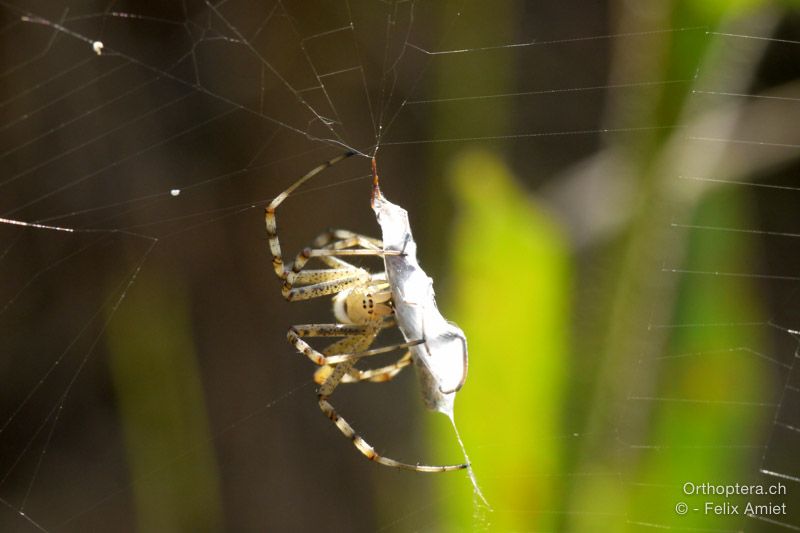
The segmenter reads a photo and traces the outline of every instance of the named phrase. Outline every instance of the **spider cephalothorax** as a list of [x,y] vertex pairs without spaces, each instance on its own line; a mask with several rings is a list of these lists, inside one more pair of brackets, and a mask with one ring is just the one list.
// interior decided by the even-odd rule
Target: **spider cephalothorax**
[[365,324],[375,321],[380,321],[392,316],[394,312],[391,300],[392,294],[387,282],[378,285],[348,289],[335,295],[333,299],[333,310],[335,318],[342,323],[353,324]]

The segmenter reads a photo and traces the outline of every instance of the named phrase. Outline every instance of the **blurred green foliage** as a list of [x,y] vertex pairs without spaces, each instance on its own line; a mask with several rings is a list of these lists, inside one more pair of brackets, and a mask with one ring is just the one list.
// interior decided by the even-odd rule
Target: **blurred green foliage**
[[204,404],[202,385],[193,344],[188,299],[182,285],[162,272],[141,281],[113,317],[107,335],[110,368],[122,421],[139,531],[220,531],[222,522],[218,477]]
[[[569,367],[569,335],[571,276],[567,243],[560,229],[543,208],[530,200],[499,158],[486,151],[469,150],[455,160],[451,174],[456,206],[456,222],[453,235],[450,306],[447,314],[463,328],[468,338],[471,357],[468,383],[456,399],[456,420],[485,496],[496,511],[487,515],[473,499],[469,482],[461,476],[439,477],[449,497],[446,501],[447,525],[454,530],[469,530],[475,510],[494,528],[503,531],[554,527],[553,515],[546,512],[555,509],[558,491],[554,489],[554,479],[564,469],[560,436],[566,377]],[[433,437],[449,450],[449,457],[459,454],[452,432],[444,428]]]
[[[482,511],[465,477],[437,478],[445,504],[440,520],[447,531],[639,531],[646,522],[668,528],[741,528],[742,518],[675,514],[676,502],[699,503],[681,493],[684,482],[746,482],[754,480],[752,446],[762,435],[763,403],[771,381],[756,354],[765,345],[758,329],[702,326],[764,322],[753,280],[746,277],[716,277],[662,272],[664,261],[679,269],[749,271],[752,251],[747,234],[692,229],[669,241],[669,223],[677,213],[699,226],[752,227],[744,195],[728,192],[693,197],[678,179],[685,162],[664,159],[680,132],[673,127],[692,117],[687,111],[700,69],[712,78],[731,65],[718,64],[720,40],[702,30],[666,33],[623,70],[634,79],[693,80],[676,91],[673,86],[621,103],[609,123],[618,128],[653,127],[639,135],[607,139],[635,175],[634,205],[626,226],[598,254],[609,267],[603,276],[588,281],[605,300],[590,302],[596,320],[573,326],[576,293],[572,275],[576,267],[563,231],[512,177],[495,152],[437,146],[431,148],[432,172],[452,177],[454,216],[446,314],[464,328],[470,343],[470,375],[456,402],[456,418],[480,484],[494,511]],[[762,1],[664,3],[661,20],[647,20],[655,29],[704,27],[708,32],[723,31],[735,17],[747,17]],[[476,94],[509,93],[510,64],[486,60],[488,76],[481,78]],[[458,453],[453,435],[438,425],[431,439],[450,457]],[[510,120],[509,110],[498,104],[483,133],[491,135]],[[461,80],[455,63],[438,78],[441,94],[458,93],[449,83]],[[576,453],[566,437],[566,416],[585,428]],[[665,333],[649,331],[648,315],[654,308],[656,323],[688,324]],[[574,402],[569,396],[590,373],[593,391]],[[756,65],[739,64],[737,76],[746,83]],[[443,107],[433,122],[439,130],[450,118]],[[613,32],[643,30],[643,18],[630,27],[614,27]],[[442,220],[442,201],[432,201],[435,222]],[[504,25],[494,17],[486,30],[491,34]],[[575,367],[576,361],[590,361],[591,371]],[[506,6],[507,21],[510,25],[516,11]],[[444,169],[441,159],[453,161],[452,168]]]
[[[752,449],[749,443],[758,443],[765,407],[762,403],[769,385],[768,369],[750,347],[763,345],[760,328],[737,326],[764,320],[754,282],[746,278],[720,277],[710,279],[706,276],[689,274],[682,279],[675,322],[687,326],[675,329],[661,361],[660,382],[654,396],[666,399],[653,406],[650,441],[658,444],[658,452],[645,454],[636,474],[637,481],[626,513],[629,519],[652,520],[658,516],[658,523],[678,528],[734,528],[741,525],[741,516],[720,517],[691,512],[685,516],[677,516],[669,502],[683,501],[700,509],[708,497],[684,495],[680,490],[685,482],[740,483],[753,480]],[[734,232],[721,233],[698,229],[690,237],[685,269],[696,272],[713,270],[716,265],[724,265],[734,272],[746,272],[753,259],[748,235]],[[729,191],[711,195],[698,205],[693,223],[698,226],[747,227],[747,205],[741,192]],[[720,450],[719,443],[737,443]]]

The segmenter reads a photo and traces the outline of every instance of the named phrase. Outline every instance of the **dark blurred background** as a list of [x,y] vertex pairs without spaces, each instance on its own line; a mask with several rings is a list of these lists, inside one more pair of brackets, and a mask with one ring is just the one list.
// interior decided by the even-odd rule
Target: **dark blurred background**
[[[0,339],[0,531],[646,531],[653,530],[776,531],[800,528],[800,370],[797,366],[800,247],[797,213],[800,93],[800,21],[796,2],[620,0],[588,2],[313,1],[131,2],[0,0]],[[456,420],[491,511],[479,504],[464,474],[418,474],[380,467],[365,460],[318,410],[311,364],[284,340],[288,325],[332,321],[329,300],[286,303],[271,267],[263,221],[263,205],[310,169],[347,149],[361,153],[321,174],[282,205],[278,213],[282,246],[289,257],[327,226],[342,227],[377,236],[370,195],[369,159],[376,149],[384,193],[409,211],[424,268],[434,277],[441,310],[466,330],[470,345],[470,376],[456,403]],[[463,460],[447,418],[424,411],[413,371],[387,384],[342,385],[332,402],[380,453],[409,463],[448,464]],[[686,495],[684,484],[778,484],[788,493],[764,498]],[[702,512],[705,501],[786,505],[786,514],[714,516]]]

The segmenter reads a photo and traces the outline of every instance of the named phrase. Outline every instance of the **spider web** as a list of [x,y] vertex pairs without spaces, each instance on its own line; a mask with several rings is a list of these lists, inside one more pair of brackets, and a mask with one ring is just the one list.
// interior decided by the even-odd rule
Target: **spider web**
[[[576,301],[594,301],[589,286],[608,274],[595,269],[642,204],[629,191],[634,170],[615,164],[639,136],[672,138],[653,171],[665,184],[650,191],[660,212],[629,254],[645,259],[627,267],[634,289],[618,288],[623,298],[642,304],[625,290],[649,296],[635,316],[620,313],[601,326],[606,309],[575,305],[575,361],[570,361],[563,431],[545,427],[528,446],[554,441],[568,459],[546,484],[563,495],[550,507],[491,500],[494,513],[466,517],[470,527],[491,529],[511,515],[535,528],[585,531],[598,519],[636,531],[656,528],[734,530],[800,529],[797,507],[800,374],[798,367],[796,180],[788,166],[800,144],[796,134],[796,20],[777,12],[762,13],[716,31],[679,23],[652,27],[646,20],[658,7],[622,8],[628,24],[611,25],[615,11],[603,3],[576,19],[574,5],[517,6],[526,15],[507,30],[475,2],[200,2],[1,2],[0,6],[2,139],[0,189],[0,311],[3,381],[0,427],[0,519],[4,530],[83,530],[123,523],[130,529],[244,529],[309,530],[334,524],[343,530],[441,530],[451,522],[446,510],[457,497],[429,477],[412,477],[368,464],[318,415],[310,369],[283,340],[289,324],[331,320],[327,301],[285,306],[271,273],[260,216],[264,204],[313,166],[346,150],[378,158],[392,199],[410,210],[415,229],[447,212],[447,205],[426,208],[426,194],[461,148],[476,146],[503,154],[528,189],[562,217],[580,267]],[[329,224],[375,234],[367,202],[370,178],[366,159],[358,157],[292,197],[280,217],[282,245],[292,253]],[[407,375],[387,387],[336,391],[336,406],[377,448],[413,460],[440,459],[420,426],[413,379]],[[753,517],[675,517],[677,501],[700,502],[680,493],[684,482],[786,484],[789,515]],[[638,65],[637,53],[678,34],[699,47],[714,43],[713,58],[690,72],[609,71],[617,54]],[[689,105],[670,122],[654,115],[632,120],[656,91],[677,91],[693,87]],[[690,321],[696,293],[736,296],[759,309],[728,314],[735,301],[702,315],[720,320]],[[696,479],[716,454],[748,463],[729,478]],[[445,249],[443,237],[428,236],[420,243],[426,269],[444,274],[444,260],[423,250]],[[710,259],[701,251],[733,234],[748,236],[748,254],[726,249]],[[714,199],[729,194],[752,206],[750,219],[734,221]],[[691,414],[717,409],[730,424],[701,431],[704,420]],[[487,434],[466,443],[468,449],[504,449]],[[523,420],[526,397],[502,407]],[[522,466],[508,485],[538,475]],[[513,80],[484,80],[505,66]],[[591,361],[606,341],[604,365]],[[663,472],[666,464],[684,464],[679,471]],[[477,467],[479,482],[494,475]],[[737,420],[752,431],[732,431]],[[614,496],[635,503],[614,506]],[[676,432],[682,421],[693,431]]]
[[[633,374],[635,385],[628,394],[617,437],[622,453],[638,456],[636,485],[641,501],[656,500],[688,503],[688,519],[675,525],[675,508],[667,505],[650,513],[634,512],[627,516],[628,522],[640,528],[690,529],[712,525],[721,531],[751,530],[798,530],[798,513],[792,507],[799,480],[795,449],[800,431],[797,406],[798,396],[797,278],[796,274],[797,236],[793,222],[779,213],[798,191],[792,171],[784,167],[785,156],[799,147],[793,134],[784,136],[779,115],[795,113],[796,92],[780,65],[796,52],[797,40],[733,32],[719,32],[722,42],[741,57],[768,55],[762,64],[758,81],[698,72],[695,110],[717,104],[733,113],[728,123],[720,117],[688,123],[686,153],[678,165],[668,164],[681,195],[702,194],[699,206],[693,212],[683,209],[682,200],[675,201],[665,238],[689,242],[683,253],[662,255],[661,295],[665,287],[675,288],[677,308],[670,317],[656,305],[648,319]],[[685,483],[717,485],[756,485],[782,491],[775,494],[722,496],[712,493],[692,495],[685,488]],[[739,473],[713,463],[726,450],[742,464],[752,465],[752,474],[743,480]],[[636,427],[655,407],[660,411],[649,435],[632,438]],[[749,215],[738,219],[721,207],[723,201],[743,202]],[[703,427],[702,410],[719,412],[721,422],[712,429]],[[655,472],[677,456],[685,465],[671,472]],[[738,505],[738,514],[708,510],[708,506]],[[734,437],[731,428],[744,428],[749,440]],[[771,505],[789,502],[780,511]],[[778,36],[791,26],[777,27]],[[702,322],[685,318],[703,315]],[[768,506],[771,511],[758,510],[757,505]],[[767,89],[769,81],[779,82]]]

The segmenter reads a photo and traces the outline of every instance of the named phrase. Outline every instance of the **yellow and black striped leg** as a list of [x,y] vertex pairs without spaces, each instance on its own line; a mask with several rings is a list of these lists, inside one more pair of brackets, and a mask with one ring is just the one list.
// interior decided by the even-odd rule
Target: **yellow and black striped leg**
[[[381,250],[363,249],[312,249],[306,248],[295,258],[291,268],[286,271],[282,291],[284,297],[291,301],[304,300],[337,293],[350,288],[369,283],[372,277],[365,269],[355,267],[340,259],[339,256],[375,256],[396,255],[400,253],[396,251],[385,252]],[[336,268],[317,270],[303,270],[311,258],[318,258]]]
[[383,249],[383,244],[381,240],[344,229],[329,229],[316,237],[313,242],[314,247],[319,248],[330,248],[332,244],[344,241],[355,243],[349,246],[358,245],[364,248],[370,248],[378,250]]
[[[371,326],[340,324],[305,324],[291,327],[287,333],[287,339],[297,350],[307,356],[311,361],[320,366],[338,365],[347,362],[354,362],[359,359],[391,352],[400,349],[405,349],[422,343],[424,341],[415,341],[366,350],[371,345],[381,328],[379,325]],[[339,336],[346,337],[333,343],[320,352],[309,345],[302,337],[336,337]]]
[[[282,289],[282,294],[288,301],[295,301],[306,300],[338,293],[342,291],[367,284],[370,278],[370,274],[361,269],[352,270],[336,269],[318,270],[300,272],[285,280]],[[301,284],[308,281],[308,284]]]
[[466,464],[438,466],[413,464],[404,463],[378,454],[354,429],[346,420],[339,415],[328,399],[342,378],[352,370],[355,361],[348,361],[334,367],[332,373],[325,381],[320,388],[318,400],[320,408],[325,415],[333,422],[346,438],[351,440],[358,451],[370,460],[387,466],[421,472],[440,472],[458,470],[466,468]]
[[277,222],[275,214],[277,208],[291,193],[305,182],[329,167],[353,155],[353,152],[347,152],[316,167],[310,171],[273,199],[265,209],[265,222],[269,243],[270,250],[273,257],[273,266],[276,273],[281,279],[285,279],[290,269],[286,268],[283,261],[277,229]]
[[[354,383],[364,381],[379,383],[388,382],[398,375],[403,369],[412,364],[412,359],[411,352],[407,351],[404,356],[399,359],[393,364],[374,369],[365,370],[361,370],[354,368],[346,375],[342,379],[341,383]],[[317,375],[323,369],[319,369],[315,374],[315,380],[319,383],[322,381],[317,381]],[[326,369],[331,367],[322,367]]]
[[[406,352],[404,356],[397,360],[395,363],[374,369],[360,370],[354,367],[342,378],[341,383],[355,383],[363,381],[368,381],[378,383],[390,381],[403,369],[412,363],[410,352]],[[332,374],[335,365],[331,364],[327,364],[318,368],[314,375],[314,381],[319,384],[324,383],[327,378]],[[407,347],[407,344],[387,347],[388,350],[401,349]],[[348,357],[348,359],[360,359],[364,355],[356,353],[356,357]],[[387,349],[380,349],[382,354]],[[335,358],[338,356],[331,356]]]

